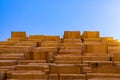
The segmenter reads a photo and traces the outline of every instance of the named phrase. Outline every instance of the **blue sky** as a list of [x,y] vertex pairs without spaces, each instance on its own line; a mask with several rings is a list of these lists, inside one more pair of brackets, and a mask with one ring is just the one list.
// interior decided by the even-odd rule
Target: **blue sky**
[[0,40],[7,40],[7,38],[11,37],[11,31],[26,31],[27,33],[27,35],[39,34],[52,35],[60,35],[62,38],[64,31],[69,30],[76,30],[81,32],[82,33],[84,31],[100,31],[100,35],[103,36],[112,36],[116,39],[119,39],[120,41],[120,0],[0,0]]

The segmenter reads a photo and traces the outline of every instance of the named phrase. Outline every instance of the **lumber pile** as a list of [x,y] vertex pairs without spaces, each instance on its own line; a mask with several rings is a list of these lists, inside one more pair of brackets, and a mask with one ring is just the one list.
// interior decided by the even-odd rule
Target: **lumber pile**
[[56,35],[31,35],[27,36],[25,32],[12,32],[11,38],[8,38],[8,41],[1,41],[0,44],[0,80],[120,80],[120,45],[119,41],[118,41],[112,37],[101,37],[99,31],[84,31],[81,35],[80,31],[64,31],[64,35],[61,39],[60,36]]

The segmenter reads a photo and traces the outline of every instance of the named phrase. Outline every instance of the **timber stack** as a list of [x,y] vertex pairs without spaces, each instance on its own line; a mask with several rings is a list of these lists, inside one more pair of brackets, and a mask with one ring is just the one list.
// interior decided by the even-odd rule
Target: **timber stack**
[[7,41],[1,41],[0,44],[0,80],[120,80],[120,42],[112,37],[101,37],[99,31],[84,31],[81,35],[80,31],[64,31],[64,35],[61,39],[59,35],[31,35],[27,36],[26,32],[13,32],[11,33],[11,37],[10,39],[9,37]]

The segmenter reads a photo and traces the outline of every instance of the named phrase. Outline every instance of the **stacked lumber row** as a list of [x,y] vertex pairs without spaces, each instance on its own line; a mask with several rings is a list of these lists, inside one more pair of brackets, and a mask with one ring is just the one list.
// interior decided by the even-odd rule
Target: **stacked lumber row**
[[21,60],[25,59],[25,55],[22,53],[0,53],[0,60]]
[[119,80],[120,78],[120,48],[119,44],[120,44],[118,41],[113,39],[113,37],[100,37],[100,33],[97,31],[86,31],[82,34],[78,31],[65,31],[64,34],[63,39],[58,36],[35,35],[31,35],[27,37],[25,32],[12,32],[12,36],[7,40],[9,41],[0,42],[0,80],[102,80]]
[[7,47],[7,46],[11,46],[17,43],[15,42],[11,42],[5,41],[1,41],[0,44],[0,46]]
[[57,36],[50,36],[46,35],[48,36],[44,35],[31,35],[28,37],[28,41],[58,41],[59,42],[60,41],[60,37],[56,35]]
[[8,41],[12,42],[17,41],[15,42],[24,41],[28,38],[27,37],[26,32],[11,32],[12,36],[11,34],[11,38],[8,38]]

